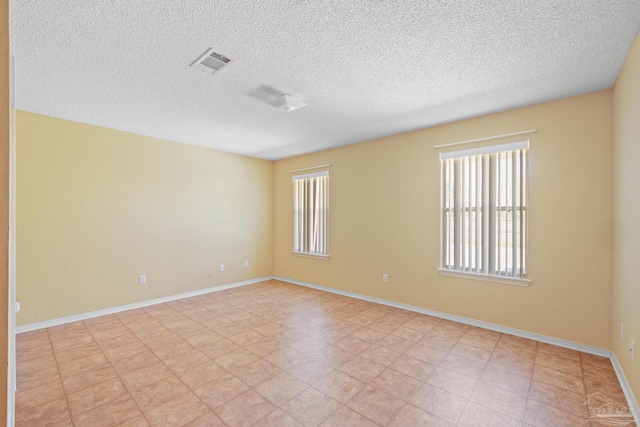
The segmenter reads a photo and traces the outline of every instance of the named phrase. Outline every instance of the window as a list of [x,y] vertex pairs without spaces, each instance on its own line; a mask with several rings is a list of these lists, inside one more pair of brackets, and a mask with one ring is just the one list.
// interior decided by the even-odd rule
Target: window
[[526,285],[528,272],[527,255],[528,249],[527,163],[528,141],[479,148],[441,153],[441,196],[442,215],[441,224],[441,263],[440,270],[443,274],[456,273],[480,279]]
[[294,212],[293,249],[294,253],[328,257],[328,212],[329,174],[327,170],[321,172],[311,173],[293,176],[293,204]]

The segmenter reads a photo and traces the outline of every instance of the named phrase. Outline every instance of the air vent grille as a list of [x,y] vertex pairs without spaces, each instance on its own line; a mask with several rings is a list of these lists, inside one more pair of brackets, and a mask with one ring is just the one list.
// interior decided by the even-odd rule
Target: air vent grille
[[212,48],[210,48],[195,61],[190,66],[202,72],[210,73],[214,73],[218,71],[230,62],[230,59],[218,53],[214,52]]

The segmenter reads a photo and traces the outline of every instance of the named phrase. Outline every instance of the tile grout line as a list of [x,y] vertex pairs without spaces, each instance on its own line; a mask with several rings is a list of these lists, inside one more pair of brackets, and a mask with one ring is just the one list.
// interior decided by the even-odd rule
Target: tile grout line
[[[120,381],[127,391],[130,397],[134,402],[138,408],[140,412],[147,422],[151,425],[142,409],[134,398],[131,392],[126,385],[123,380],[120,374],[116,369],[112,362],[107,356],[104,352],[103,348],[93,334],[90,328],[89,329],[83,319],[82,324],[85,326],[100,349],[105,358],[117,376],[119,381]],[[130,332],[133,333],[117,316],[114,316],[118,322]],[[117,397],[107,402],[103,402],[103,404],[98,406],[103,406],[114,401],[118,399]],[[133,416],[124,422],[129,421],[135,418],[137,416]],[[92,408],[84,412],[88,412],[98,407]],[[135,337],[140,341],[137,336]]]

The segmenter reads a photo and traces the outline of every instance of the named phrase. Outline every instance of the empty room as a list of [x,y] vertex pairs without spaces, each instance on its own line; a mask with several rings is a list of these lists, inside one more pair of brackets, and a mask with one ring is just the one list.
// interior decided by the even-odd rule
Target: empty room
[[16,0],[2,4],[2,160],[2,299],[2,405],[9,426],[519,426],[639,425],[640,367],[640,287],[634,267],[639,265],[640,153],[640,4],[637,0],[508,2],[495,0],[459,2],[221,1],[91,2]]

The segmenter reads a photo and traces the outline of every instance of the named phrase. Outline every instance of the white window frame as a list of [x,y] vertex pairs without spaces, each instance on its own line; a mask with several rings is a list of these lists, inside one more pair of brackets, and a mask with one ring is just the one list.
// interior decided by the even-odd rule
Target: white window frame
[[293,254],[325,259],[329,259],[329,171],[325,170],[311,173],[292,175],[293,187]]
[[524,286],[530,285],[528,258],[528,223],[529,219],[528,192],[528,158],[529,140],[516,142],[440,153],[441,169],[441,256],[439,271],[443,275]]

